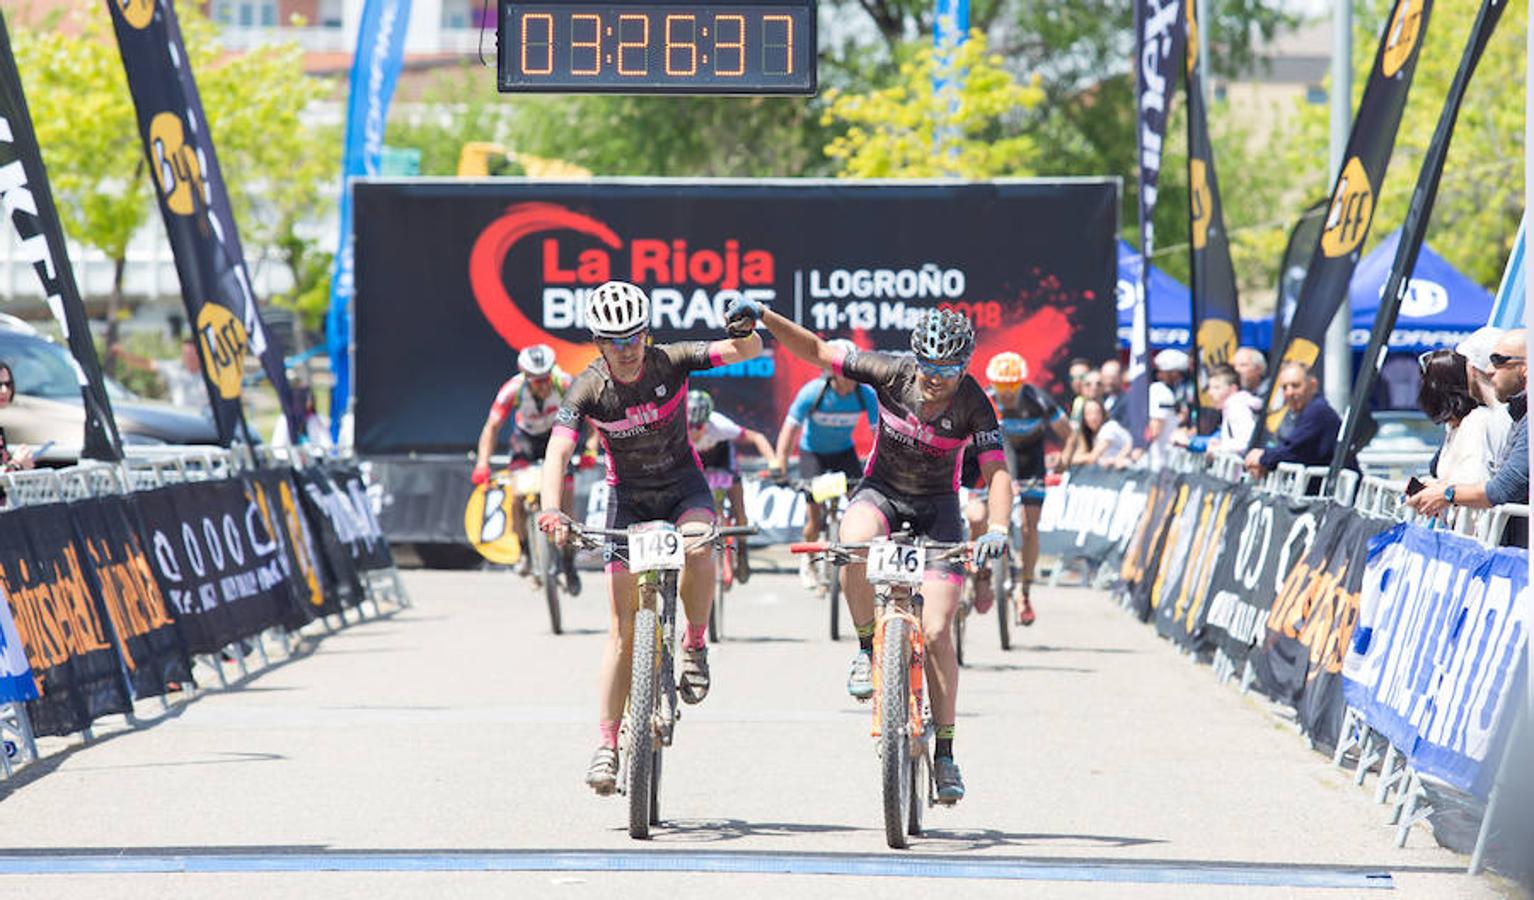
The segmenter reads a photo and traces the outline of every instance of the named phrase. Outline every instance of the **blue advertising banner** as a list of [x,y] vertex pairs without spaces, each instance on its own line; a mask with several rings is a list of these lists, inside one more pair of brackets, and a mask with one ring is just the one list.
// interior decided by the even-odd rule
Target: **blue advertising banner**
[[8,605],[5,599],[3,587],[0,587],[0,704],[37,699],[38,694],[32,672]]
[[379,175],[387,113],[402,65],[405,33],[410,17],[410,0],[365,0],[350,77],[350,88],[339,201],[339,238],[335,257],[327,326],[327,344],[335,377],[331,406],[332,439],[339,440],[341,423],[350,400],[352,369],[350,356],[351,304],[355,291],[350,178]]

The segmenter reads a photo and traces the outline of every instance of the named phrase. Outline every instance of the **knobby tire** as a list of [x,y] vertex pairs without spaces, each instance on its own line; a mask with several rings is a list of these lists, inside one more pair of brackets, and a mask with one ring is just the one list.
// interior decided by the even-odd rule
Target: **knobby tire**
[[641,608],[635,615],[629,706],[630,726],[628,735],[630,744],[625,786],[629,803],[629,835],[636,839],[648,839],[652,812],[652,796],[654,764],[658,755],[653,723],[659,687],[659,622],[655,610]]
[[1009,583],[1010,563],[1007,555],[1003,554],[991,562],[991,577],[999,630],[1001,648],[1005,651],[1011,649],[1011,626],[1016,611],[1011,587]]
[[892,849],[903,849],[908,846],[906,830],[912,783],[909,726],[909,670],[907,653],[909,624],[904,618],[892,617],[885,624],[882,642],[880,707],[881,717],[880,756],[881,761],[884,822],[887,842]]
[[534,539],[537,550],[533,560],[536,571],[542,572],[543,587],[552,633],[556,635],[562,634],[562,617],[557,576],[559,564],[557,551],[549,537],[539,532]]

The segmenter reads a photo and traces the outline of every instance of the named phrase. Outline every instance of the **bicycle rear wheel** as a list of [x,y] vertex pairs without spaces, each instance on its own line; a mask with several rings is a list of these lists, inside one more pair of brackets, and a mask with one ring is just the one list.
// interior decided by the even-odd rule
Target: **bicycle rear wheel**
[[[660,638],[658,618],[654,610],[641,608],[635,616],[628,713],[630,720],[628,734],[630,744],[625,786],[629,803],[629,834],[636,839],[648,839],[653,806],[658,806],[658,796],[652,799],[653,777],[659,753],[655,738],[653,722],[658,689],[659,651]],[[658,809],[653,807],[653,814],[658,817]]]
[[557,578],[558,570],[558,555],[550,537],[539,532],[533,540],[536,550],[533,558],[534,570],[542,573],[543,589],[551,625],[552,633],[558,635],[562,633],[562,615]]
[[992,561],[990,574],[995,601],[1001,647],[1004,651],[1011,649],[1011,625],[1016,612],[1010,581],[1010,562],[1005,554]]
[[914,836],[922,834],[922,817],[923,809],[928,801],[930,778],[928,761],[924,755],[915,755],[911,767],[911,785],[907,826],[907,833]]
[[907,845],[906,826],[910,809],[912,781],[909,725],[909,708],[908,623],[904,618],[892,617],[885,623],[882,644],[880,694],[879,698],[881,718],[880,749],[884,819],[887,843],[891,848],[904,849]]

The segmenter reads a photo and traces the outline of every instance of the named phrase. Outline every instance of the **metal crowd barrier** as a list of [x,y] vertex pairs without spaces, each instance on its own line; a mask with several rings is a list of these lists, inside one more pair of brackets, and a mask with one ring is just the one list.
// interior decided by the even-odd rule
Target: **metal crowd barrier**
[[[288,465],[300,468],[326,461],[355,462],[349,451],[302,446],[285,448],[133,446],[125,448],[125,459],[118,464],[87,460],[66,468],[0,472],[0,486],[4,492],[3,509],[120,495],[166,485],[222,479],[265,466]],[[283,650],[285,660],[294,658],[302,642],[299,636],[276,626],[221,649],[219,653],[196,656],[191,662],[213,669],[221,689],[241,686],[246,679],[273,665],[265,643],[271,637]],[[24,703],[0,704],[0,781],[11,778],[17,765],[41,759]],[[385,615],[380,601],[388,600],[398,610],[413,605],[395,565],[386,569],[358,572],[365,594],[356,606],[358,623],[369,618],[366,603],[373,604],[372,619]],[[237,666],[239,678],[231,683],[223,668],[225,660]],[[132,709],[123,716],[128,728],[138,727],[140,720]],[[95,740],[94,728],[88,725],[79,734],[85,744]],[[200,689],[188,684],[182,692],[188,702]],[[328,616],[319,619],[327,633],[337,630]],[[162,711],[171,709],[167,695],[157,697]],[[345,608],[336,614],[342,627],[349,624]],[[245,659],[253,650],[260,665],[252,668]]]

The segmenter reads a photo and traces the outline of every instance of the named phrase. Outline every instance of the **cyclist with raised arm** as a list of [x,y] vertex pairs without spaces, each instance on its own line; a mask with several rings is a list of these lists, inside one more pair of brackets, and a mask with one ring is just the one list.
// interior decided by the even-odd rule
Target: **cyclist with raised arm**
[[[535,344],[522,349],[517,358],[518,372],[501,386],[491,406],[479,438],[471,480],[477,485],[486,482],[490,475],[490,461],[501,429],[510,417],[512,432],[510,444],[512,467],[541,464],[555,419],[571,382],[571,376],[557,366],[553,349],[544,344]],[[573,561],[573,550],[568,548],[561,555],[561,566],[567,592],[578,595],[581,590],[579,575]],[[522,504],[516,503],[512,505],[513,534],[527,535]],[[595,446],[588,445],[580,460],[580,468],[587,468],[595,463]],[[518,570],[525,574],[530,558],[524,553]],[[573,495],[572,490],[567,495],[565,511],[570,512]]]
[[[774,466],[773,449],[762,433],[739,425],[727,416],[717,411],[711,395],[707,391],[693,390],[688,393],[688,436],[705,471],[714,470],[729,473],[731,481],[727,494],[731,512],[731,525],[748,526],[744,497],[744,490],[734,445],[741,440],[753,444],[770,469]],[[750,572],[746,540],[738,543],[739,565],[733,576],[742,584],[749,580]]]
[[[592,332],[601,355],[574,379],[557,414],[545,458],[539,527],[562,545],[569,541],[568,527],[560,512],[565,481],[559,476],[575,451],[578,429],[584,421],[594,426],[607,451],[609,492],[606,527],[619,530],[644,521],[666,520],[688,531],[715,522],[713,498],[699,462],[688,441],[686,403],[690,373],[754,358],[763,346],[750,321],[731,324],[729,339],[652,345],[649,339],[651,306],[646,292],[629,282],[609,281],[595,289],[585,301],[585,322]],[[586,783],[601,796],[614,792],[618,771],[618,731],[629,686],[637,580],[619,560],[608,561],[610,617],[600,676],[599,743],[586,774]],[[678,588],[688,621],[678,691],[685,703],[696,704],[706,696],[711,685],[705,637],[714,586],[713,548],[706,543],[689,550]]]
[[[1046,392],[1027,382],[1028,370],[1026,362],[1019,353],[1006,351],[993,356],[986,366],[988,393],[997,407],[1010,475],[1016,482],[1033,481],[1021,491],[1022,517],[1021,575],[1016,601],[1018,624],[1026,626],[1034,623],[1036,615],[1031,605],[1031,586],[1040,548],[1038,523],[1044,498],[1045,442],[1050,432],[1063,441],[1070,439],[1073,427],[1067,415]],[[967,504],[966,513],[972,534],[979,534],[985,527],[989,502],[976,499]],[[982,578],[977,581],[976,609],[983,613],[992,603],[990,579]],[[966,473],[966,483],[973,483],[972,475]]]
[[[831,345],[803,327],[751,300],[733,302],[726,318],[732,323],[759,318],[788,351],[801,359],[875,388],[880,413],[876,439],[862,479],[841,521],[839,541],[863,542],[909,525],[915,534],[943,542],[963,542],[967,536],[957,496],[964,447],[974,443],[990,497],[990,529],[974,543],[973,562],[984,566],[1005,551],[1012,492],[994,409],[978,383],[965,370],[975,347],[975,332],[968,318],[951,310],[928,310],[911,333],[912,355],[848,350]],[[953,752],[959,669],[951,631],[963,584],[962,560],[926,569],[922,622],[927,651],[925,664],[935,728],[934,776],[939,800],[950,804],[964,797],[964,785]],[[861,700],[872,696],[873,591],[863,564],[844,566],[842,585],[860,645],[848,678],[848,692]]]
[[[863,465],[857,454],[851,435],[858,421],[865,418],[870,428],[876,427],[878,401],[873,388],[827,370],[823,375],[805,383],[797,393],[780,428],[776,444],[777,478],[786,478],[786,464],[796,436],[798,440],[800,480],[807,483],[823,473],[843,472],[850,486],[855,485],[862,474]],[[824,526],[822,509],[806,491],[806,514],[802,533],[805,542],[818,540]],[[800,557],[800,577],[807,587],[815,585],[809,556]],[[838,339],[828,343],[845,354],[858,349],[850,340]]]

